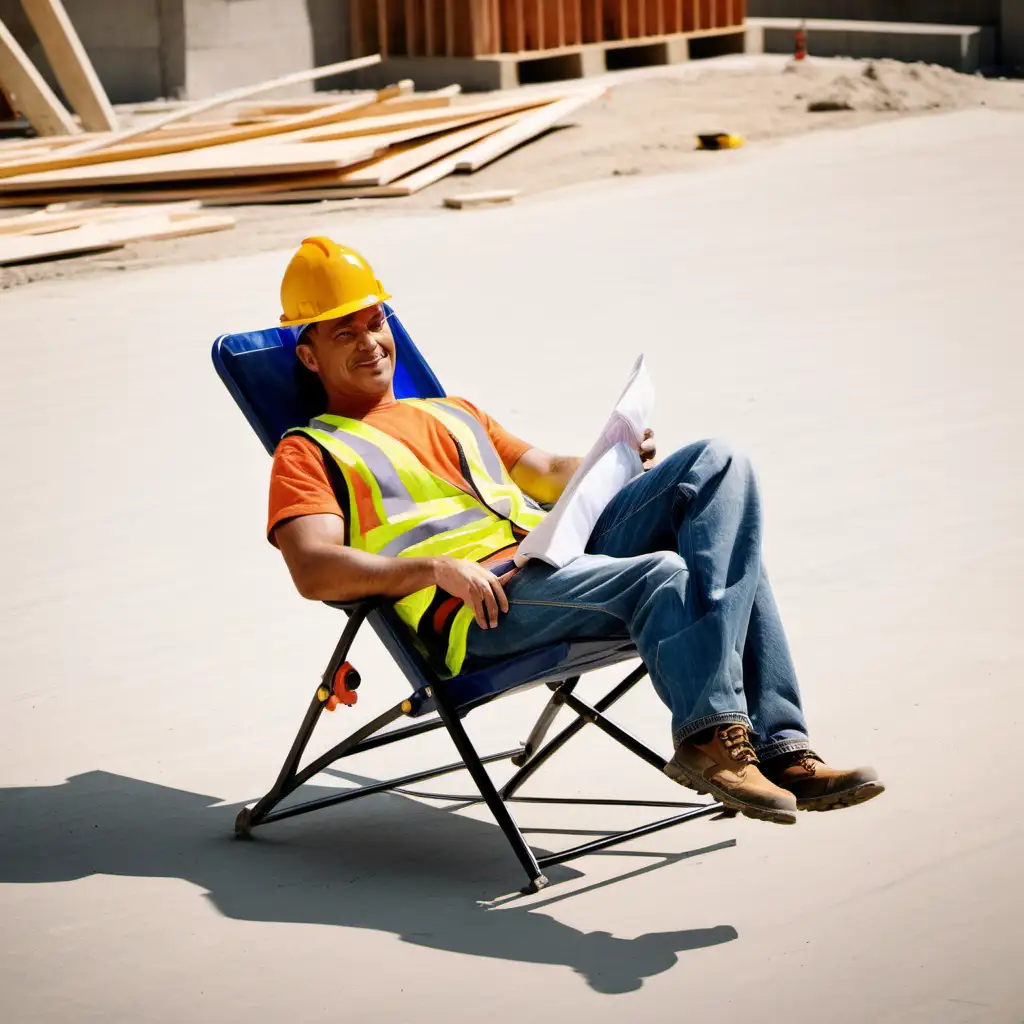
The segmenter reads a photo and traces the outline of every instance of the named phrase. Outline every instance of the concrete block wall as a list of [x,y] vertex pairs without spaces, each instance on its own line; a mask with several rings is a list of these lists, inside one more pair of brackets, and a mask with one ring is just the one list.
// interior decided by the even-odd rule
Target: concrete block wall
[[[182,0],[64,0],[64,5],[96,69],[98,75],[113,102],[135,102],[179,93],[184,85],[183,62],[174,60],[173,51],[167,48],[166,41],[183,35],[181,16]],[[0,0],[0,16],[52,87],[60,91],[40,45],[18,0]]]
[[[64,0],[65,7],[112,102],[131,103],[163,97],[199,99],[220,91],[349,57],[349,17],[347,0]],[[19,0],[0,0],[0,17],[56,91],[61,93]],[[352,85],[343,76],[274,93],[278,96],[309,92],[316,88],[344,88]]]
[[[184,0],[185,15],[186,73],[185,88],[189,98],[202,98],[223,90],[256,82],[314,66],[314,47],[306,0]],[[313,86],[307,85],[292,91],[309,93]]]

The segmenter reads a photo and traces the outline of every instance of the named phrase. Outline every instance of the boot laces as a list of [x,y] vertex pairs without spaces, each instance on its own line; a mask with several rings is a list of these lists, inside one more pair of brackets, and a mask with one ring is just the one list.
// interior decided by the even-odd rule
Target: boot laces
[[754,763],[758,761],[757,755],[750,741],[747,728],[739,724],[728,724],[719,729],[719,736],[727,752],[732,759],[742,764]]
[[823,759],[811,749],[801,749],[784,754],[772,760],[782,769],[797,765],[809,775],[816,775],[818,762],[824,764]]

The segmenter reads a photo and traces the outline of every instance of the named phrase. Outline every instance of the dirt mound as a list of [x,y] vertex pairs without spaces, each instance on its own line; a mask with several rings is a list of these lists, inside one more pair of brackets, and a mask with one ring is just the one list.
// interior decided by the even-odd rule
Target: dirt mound
[[785,72],[808,78],[807,107],[808,112],[849,111],[907,113],[943,109],[951,109],[975,104],[984,85],[983,81],[940,66],[920,63],[908,64],[892,60],[876,60],[852,67],[849,71],[836,75],[833,69],[826,70],[810,65],[790,64]]

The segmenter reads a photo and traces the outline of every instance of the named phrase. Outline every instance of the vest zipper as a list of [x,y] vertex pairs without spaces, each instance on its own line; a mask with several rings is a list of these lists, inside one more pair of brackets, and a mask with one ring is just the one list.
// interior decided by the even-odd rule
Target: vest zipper
[[514,536],[518,539],[526,538],[528,532],[520,527],[509,517],[504,515],[489,505],[480,491],[473,477],[463,448],[459,440],[449,432],[450,436],[456,447],[459,459],[460,469],[464,478],[469,484],[475,496],[485,508],[500,519],[509,523]]

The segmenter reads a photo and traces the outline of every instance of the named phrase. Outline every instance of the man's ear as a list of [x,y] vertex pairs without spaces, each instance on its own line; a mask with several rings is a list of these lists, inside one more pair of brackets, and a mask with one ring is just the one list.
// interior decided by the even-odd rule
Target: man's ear
[[308,340],[303,340],[296,346],[296,355],[305,367],[313,373],[318,373],[319,369],[318,362],[314,353],[311,345]]

